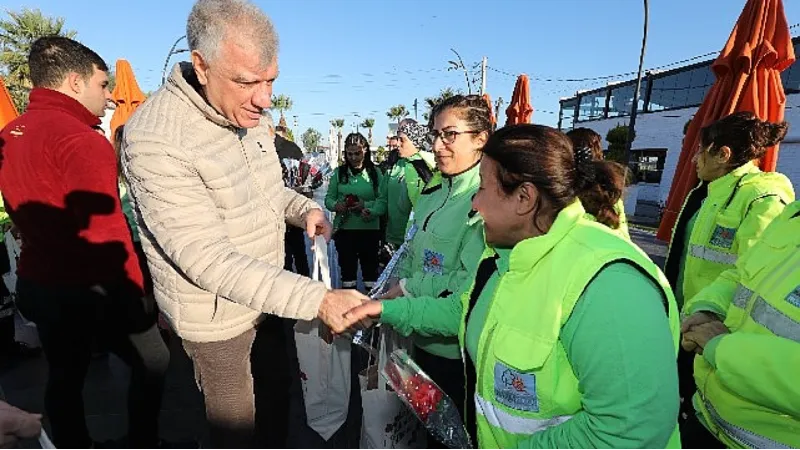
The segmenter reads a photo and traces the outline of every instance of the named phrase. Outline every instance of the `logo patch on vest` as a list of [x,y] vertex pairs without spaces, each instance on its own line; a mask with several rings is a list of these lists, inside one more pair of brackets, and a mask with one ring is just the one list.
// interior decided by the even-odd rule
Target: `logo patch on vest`
[[423,253],[423,269],[425,273],[441,275],[443,274],[444,256],[442,253],[435,252],[426,248]]
[[714,231],[710,240],[710,244],[719,247],[729,249],[732,247],[735,237],[737,229],[733,228],[726,228],[716,224]]
[[800,308],[800,286],[798,286],[791,292],[790,292],[786,298],[786,301],[799,308]]
[[509,408],[516,410],[528,412],[539,412],[538,398],[536,392],[536,379],[534,374],[524,374],[514,370],[499,362],[495,364],[494,375],[494,388],[496,401]]

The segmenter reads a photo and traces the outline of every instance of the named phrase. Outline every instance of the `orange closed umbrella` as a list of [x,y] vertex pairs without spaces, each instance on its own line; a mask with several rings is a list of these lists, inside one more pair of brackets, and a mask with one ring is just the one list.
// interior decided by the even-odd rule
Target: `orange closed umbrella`
[[510,103],[506,110],[506,117],[507,115],[506,125],[510,125],[526,123],[530,123],[534,111],[530,101],[529,84],[529,79],[527,75],[523,74],[518,77]]
[[112,97],[117,105],[110,123],[110,128],[112,139],[117,128],[126,122],[140,104],[144,102],[146,98],[140,89],[133,73],[132,67],[129,62],[123,59],[119,59],[116,64],[116,85],[112,93]]
[[[665,210],[657,235],[658,239],[666,241],[671,238],[673,228],[687,195],[699,183],[693,156],[700,143],[700,129],[735,112],[750,111],[762,120],[778,122],[783,120],[786,98],[779,73],[794,64],[795,56],[788,24],[781,0],[748,0],[724,48],[712,65],[716,80],[691,122],[686,134]],[[769,150],[761,162],[761,170],[774,171],[777,163],[777,147]]]
[[0,78],[0,130],[4,127],[18,116],[18,113],[8,90],[5,85],[2,78]]

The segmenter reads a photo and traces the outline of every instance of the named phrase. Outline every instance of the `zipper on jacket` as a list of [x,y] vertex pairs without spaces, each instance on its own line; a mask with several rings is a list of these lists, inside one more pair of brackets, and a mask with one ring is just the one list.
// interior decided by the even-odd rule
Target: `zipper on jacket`
[[[747,448],[766,448],[789,449],[790,447],[741,427],[732,424],[723,419],[716,411],[708,400],[707,401],[704,396],[702,400],[713,421],[722,428],[727,435],[739,444]],[[753,442],[753,438],[758,440],[761,442]]]
[[424,232],[427,231],[428,224],[434,214],[441,210],[446,204],[452,191],[453,185],[453,181],[451,177],[448,181],[449,181],[448,191],[445,198],[444,202],[436,209],[429,214],[425,220],[422,228]]

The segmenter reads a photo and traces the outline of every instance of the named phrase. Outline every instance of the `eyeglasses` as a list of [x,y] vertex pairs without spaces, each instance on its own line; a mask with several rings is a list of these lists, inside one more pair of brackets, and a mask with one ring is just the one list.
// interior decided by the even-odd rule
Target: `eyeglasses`
[[429,143],[434,144],[437,138],[441,138],[443,143],[448,144],[452,144],[456,140],[459,135],[464,134],[478,134],[482,132],[474,130],[461,131],[453,130],[440,131],[432,130],[426,134],[429,142]]

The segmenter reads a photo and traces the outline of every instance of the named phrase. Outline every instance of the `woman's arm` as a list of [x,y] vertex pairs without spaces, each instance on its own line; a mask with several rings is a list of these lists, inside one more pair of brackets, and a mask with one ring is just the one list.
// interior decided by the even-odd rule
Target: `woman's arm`
[[579,383],[582,394],[582,410],[566,422],[534,434],[519,443],[521,448],[664,448],[676,427],[679,402],[677,369],[673,339],[663,301],[663,292],[652,280],[628,263],[614,263],[603,269],[587,287],[562,330],[560,339]]

